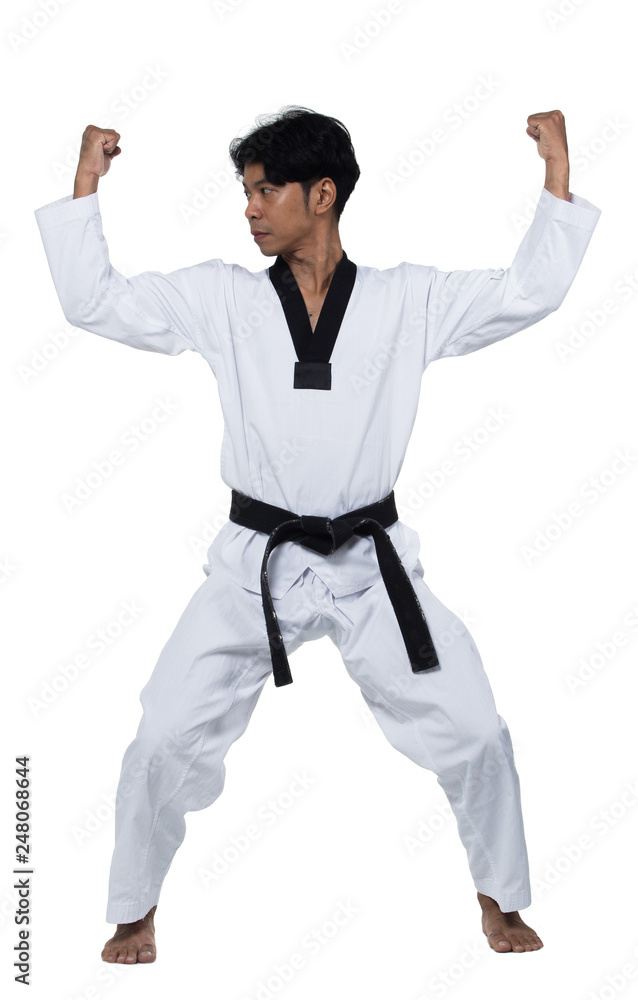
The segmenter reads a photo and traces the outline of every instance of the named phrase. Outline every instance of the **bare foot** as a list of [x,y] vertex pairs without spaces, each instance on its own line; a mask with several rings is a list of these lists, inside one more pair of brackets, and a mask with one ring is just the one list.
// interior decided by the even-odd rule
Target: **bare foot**
[[154,913],[157,907],[153,906],[144,918],[131,923],[118,924],[116,932],[106,943],[102,951],[101,956],[104,961],[130,964],[155,962],[156,956],[154,918]]
[[537,950],[543,947],[543,943],[534,930],[524,922],[517,911],[502,912],[495,900],[479,892],[477,894],[482,910],[482,928],[492,949],[498,952],[521,952]]

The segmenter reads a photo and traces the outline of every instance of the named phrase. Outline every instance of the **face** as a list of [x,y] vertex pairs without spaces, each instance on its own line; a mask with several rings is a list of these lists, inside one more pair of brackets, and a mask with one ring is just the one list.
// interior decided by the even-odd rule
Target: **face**
[[312,245],[317,240],[317,224],[323,215],[315,215],[306,209],[301,183],[291,182],[281,185],[271,184],[264,175],[263,164],[253,162],[244,166],[243,189],[247,203],[245,214],[252,233],[263,231],[266,235],[254,241],[264,256],[273,256],[286,252],[295,253]]

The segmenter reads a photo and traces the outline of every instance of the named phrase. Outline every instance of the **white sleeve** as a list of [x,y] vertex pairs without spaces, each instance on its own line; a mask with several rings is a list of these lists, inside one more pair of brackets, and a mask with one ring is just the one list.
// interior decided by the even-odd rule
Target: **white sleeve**
[[569,201],[556,197],[543,186],[533,219],[518,248],[510,268],[442,271],[422,265],[410,265],[415,300],[423,302],[419,292],[426,295],[421,314],[425,319],[423,369],[434,360],[445,357],[467,354],[505,338],[538,322],[560,306],[575,277],[601,213],[600,209],[585,199],[569,192]]
[[163,274],[157,271],[147,271],[127,279],[110,264],[108,247],[103,232],[97,192],[76,199],[69,195],[36,209],[35,214],[55,288],[65,317],[73,326],[139,349],[174,355],[190,349],[210,358],[210,330],[204,334],[193,310],[193,303],[197,303],[201,282],[197,270],[206,267],[207,278],[215,270],[221,274],[223,262],[217,260]]

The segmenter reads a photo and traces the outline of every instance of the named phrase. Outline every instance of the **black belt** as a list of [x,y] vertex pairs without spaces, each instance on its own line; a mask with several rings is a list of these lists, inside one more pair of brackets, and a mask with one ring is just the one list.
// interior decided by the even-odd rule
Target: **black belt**
[[275,686],[282,686],[293,682],[268,583],[267,563],[272,550],[283,541],[293,540],[321,554],[331,554],[354,535],[373,535],[380,571],[394,609],[404,639],[413,673],[420,673],[438,666],[439,662],[424,614],[411,582],[391,539],[385,529],[398,520],[393,491],[384,499],[331,519],[326,517],[298,514],[253,498],[233,489],[229,519],[241,525],[268,534],[261,569],[261,592],[272,661]]

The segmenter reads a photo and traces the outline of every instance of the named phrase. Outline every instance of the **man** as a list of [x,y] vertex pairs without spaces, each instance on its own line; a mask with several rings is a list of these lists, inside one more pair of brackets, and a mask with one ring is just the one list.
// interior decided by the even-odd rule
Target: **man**
[[[233,493],[229,518],[209,549],[205,580],[189,602],[140,697],[144,712],[135,738],[125,752],[118,791],[107,919],[119,925],[101,953],[105,962],[154,962],[154,917],[161,885],[185,833],[184,814],[210,805],[223,789],[228,747],[244,732],[261,691],[272,673],[277,687],[292,682],[287,656],[305,642],[328,633],[390,744],[435,774],[455,814],[482,912],[482,927],[494,951],[532,951],[543,943],[518,913],[532,902],[518,780],[508,728],[497,709],[477,648],[461,620],[441,604],[424,582],[417,534],[397,519],[392,493],[413,427],[423,371],[435,359],[468,353],[529,327],[559,307],[572,283],[601,211],[568,189],[569,169],[564,117],[558,110],[528,116],[527,129],[547,167],[536,213],[510,268],[447,272],[406,262],[385,270],[353,264],[342,249],[337,223],[360,174],[346,126],[333,118],[294,106],[231,144],[230,153],[247,200],[245,216],[262,255],[277,259],[259,273],[214,259],[167,274],[148,272],[126,279],[111,266],[101,224],[96,187],[120,149],[115,131],[86,126],[73,193],[35,211],[64,316],[76,326],[140,349],[175,354],[191,349],[205,357],[217,380],[225,425],[220,474]],[[370,379],[370,358],[384,360]]]

